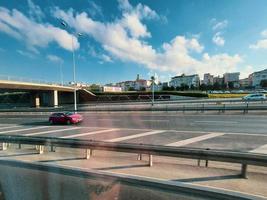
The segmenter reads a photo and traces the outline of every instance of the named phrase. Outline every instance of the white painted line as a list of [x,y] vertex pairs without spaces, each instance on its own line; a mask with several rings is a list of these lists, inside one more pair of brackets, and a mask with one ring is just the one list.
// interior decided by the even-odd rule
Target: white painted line
[[187,145],[193,143],[205,140],[216,137],[224,135],[223,133],[211,133],[209,134],[208,134],[201,136],[191,138],[184,140],[183,140],[176,142],[165,145],[167,146],[173,146],[178,147]]
[[24,127],[21,125],[16,125],[14,126],[6,126],[0,127],[1,131],[3,129],[8,129],[13,128]]
[[108,130],[106,129],[104,130],[92,131],[90,132],[78,134],[71,135],[60,137],[63,138],[73,138],[80,137],[84,136],[97,134],[100,133],[110,132],[120,130],[118,129],[108,129]]
[[[252,136],[258,136],[267,137],[267,134],[263,133],[250,133],[232,132],[222,132],[204,131],[194,131],[184,130],[166,129],[162,129],[162,131],[169,132],[186,133],[206,134],[211,133],[221,133],[227,135],[235,135]],[[116,127],[104,126],[100,128],[110,129],[115,128],[119,128],[121,130],[129,130],[146,131],[153,131],[153,129],[149,129],[135,128],[130,128]],[[80,127],[87,128],[98,128],[100,127],[90,126],[82,126]]]
[[11,130],[5,131],[1,131],[0,134],[10,133],[15,132],[27,131],[28,130],[40,129],[48,127],[49,126],[37,126],[39,127],[34,127],[21,129]]
[[107,140],[105,141],[110,142],[117,142],[126,140],[131,139],[132,139],[145,136],[152,135],[160,133],[165,132],[164,130],[155,130],[153,131],[142,133],[137,134],[128,136],[121,137],[113,139]]
[[223,123],[228,123],[235,124],[240,122],[232,121],[194,121],[194,123],[220,123],[225,124]]
[[145,121],[150,122],[169,122],[169,120],[153,119],[147,119],[145,120],[138,120],[140,121],[147,122]]
[[81,129],[81,127],[76,127],[72,128],[68,128],[55,130],[46,131],[33,133],[25,134],[25,136],[41,135],[43,134],[50,133],[59,132],[71,130]]
[[252,153],[256,153],[267,154],[267,144],[263,145],[255,149],[250,151]]

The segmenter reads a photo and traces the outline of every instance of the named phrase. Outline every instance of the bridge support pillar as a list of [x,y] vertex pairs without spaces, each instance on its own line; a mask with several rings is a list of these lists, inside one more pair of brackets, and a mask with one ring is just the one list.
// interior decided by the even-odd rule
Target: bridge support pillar
[[40,107],[40,98],[37,94],[34,98],[34,106],[38,108]]
[[53,92],[53,99],[54,97],[53,101],[53,105],[54,107],[58,107],[58,92],[59,91],[55,90]]

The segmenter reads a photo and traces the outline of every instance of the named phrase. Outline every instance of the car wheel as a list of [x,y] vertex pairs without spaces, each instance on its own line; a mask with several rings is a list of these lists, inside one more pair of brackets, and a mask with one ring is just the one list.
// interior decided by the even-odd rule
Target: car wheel
[[66,123],[68,124],[66,125],[68,125],[72,124],[71,123],[70,119],[69,121],[68,119]]
[[53,120],[49,120],[50,125],[53,125],[54,124]]

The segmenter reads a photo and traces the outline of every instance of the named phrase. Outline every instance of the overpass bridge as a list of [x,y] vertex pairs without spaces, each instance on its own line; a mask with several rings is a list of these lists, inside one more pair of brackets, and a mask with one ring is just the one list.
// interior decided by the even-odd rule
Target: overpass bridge
[[78,102],[81,95],[84,98],[89,98],[94,96],[94,94],[80,88],[72,86],[63,86],[58,84],[50,83],[37,83],[24,81],[12,80],[1,80],[4,78],[0,77],[0,92],[1,90],[0,97],[8,99],[4,96],[8,96],[11,93],[17,92],[17,94],[21,94],[23,91],[27,96],[29,105],[36,107],[45,106],[52,106],[56,107],[60,104],[68,104],[73,103],[73,98],[74,90],[76,89],[80,95],[78,95]]

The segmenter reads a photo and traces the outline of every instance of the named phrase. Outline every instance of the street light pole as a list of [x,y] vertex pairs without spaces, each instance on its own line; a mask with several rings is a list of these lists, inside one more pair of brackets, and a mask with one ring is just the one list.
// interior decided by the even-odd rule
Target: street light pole
[[155,77],[153,76],[151,77],[152,83],[152,107],[154,104],[154,85]]
[[[77,113],[77,94],[76,89],[77,91],[76,86],[76,69],[75,56],[74,41],[74,35],[75,35],[78,37],[83,35],[80,33],[76,33],[72,32],[71,37],[72,53],[73,69],[73,76],[74,92],[74,112]],[[67,27],[67,23],[63,21],[61,21],[61,25],[65,27],[66,29]]]
[[75,57],[75,53],[73,41],[73,33],[72,36],[72,47],[73,63],[73,74],[74,90],[74,111],[76,114],[77,110],[77,100],[76,85],[76,70]]

